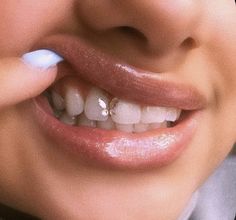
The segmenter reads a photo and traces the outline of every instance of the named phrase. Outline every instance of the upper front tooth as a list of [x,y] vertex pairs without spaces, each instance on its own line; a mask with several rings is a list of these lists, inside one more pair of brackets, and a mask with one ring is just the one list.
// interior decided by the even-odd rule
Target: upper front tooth
[[82,95],[78,89],[74,87],[70,87],[70,86],[66,88],[65,100],[66,110],[69,115],[74,116],[80,115],[83,111],[84,107],[84,101]]
[[160,123],[164,121],[165,120],[166,112],[166,108],[162,107],[150,106],[146,106],[142,108],[141,122],[144,123]]
[[101,90],[96,88],[92,88],[94,89],[91,89],[86,99],[84,112],[85,110],[85,115],[91,120],[101,121],[105,121],[108,119],[109,113],[109,99],[107,94]]
[[181,112],[181,110],[176,108],[166,108],[166,121],[170,121],[172,122],[176,121],[179,117]]
[[139,123],[141,115],[141,109],[139,105],[125,101],[126,100],[119,100],[115,98],[115,99],[112,100],[111,105],[111,111],[110,109],[111,116],[113,121],[120,124],[134,124]]

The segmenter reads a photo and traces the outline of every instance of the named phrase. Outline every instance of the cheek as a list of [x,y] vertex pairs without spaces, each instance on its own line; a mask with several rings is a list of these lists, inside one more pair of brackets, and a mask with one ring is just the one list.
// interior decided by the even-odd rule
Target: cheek
[[[54,1],[45,1],[41,2],[25,0],[23,1],[12,1],[2,0],[0,3],[0,12],[1,16],[0,25],[0,44],[1,52],[0,56],[20,55],[24,51],[29,50],[38,39],[50,32],[50,33],[62,26],[62,22],[65,20],[65,16],[70,13],[68,12],[70,4],[67,3],[72,1],[67,1],[61,0],[59,4]],[[65,7],[62,5],[65,4]]]
[[[209,61],[208,70],[210,70],[208,75],[209,77],[209,81],[211,81],[214,88],[216,102],[214,107],[215,123],[218,116],[220,117],[219,121],[215,127],[219,127],[218,131],[220,135],[224,134],[230,136],[234,133],[234,139],[236,136],[235,128],[236,122],[236,53],[236,7],[234,1],[231,1],[231,4],[222,3],[221,1],[216,1],[216,5],[218,5],[217,14],[215,14],[214,10],[208,12],[208,15],[206,20],[205,27],[202,32],[205,36],[205,47],[207,48]],[[211,25],[213,21],[215,25]]]

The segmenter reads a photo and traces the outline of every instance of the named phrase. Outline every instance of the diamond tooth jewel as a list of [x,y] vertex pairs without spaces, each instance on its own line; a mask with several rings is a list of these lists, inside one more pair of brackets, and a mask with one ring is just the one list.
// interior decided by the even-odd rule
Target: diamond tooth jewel
[[84,113],[82,114],[78,117],[78,121],[77,125],[80,126],[95,127],[96,127],[96,121],[91,120],[86,117]]
[[57,108],[55,109],[61,111],[65,109],[65,102],[61,95],[60,96],[57,92],[53,91],[52,90],[51,95],[52,99],[54,108]]
[[110,116],[106,121],[97,121],[97,127],[100,128],[104,129],[111,130],[115,128],[115,125]]
[[66,110],[69,115],[74,116],[80,115],[83,112],[84,108],[84,101],[82,96],[80,92],[77,88],[71,87],[67,87],[69,88],[66,88],[65,100]]
[[161,128],[166,128],[167,126],[167,122],[165,121],[161,123],[153,123],[149,124],[149,126],[148,130],[151,130]]
[[174,122],[174,121],[178,120],[179,117],[181,113],[181,110],[176,108],[166,108],[166,113],[165,120],[168,121]]
[[91,120],[101,121],[105,121],[108,119],[109,113],[109,99],[107,94],[100,89],[96,88],[92,88],[89,93],[86,99],[84,110],[86,116]]
[[65,111],[60,117],[60,121],[66,124],[71,125],[75,125],[77,120],[76,117],[68,115]]
[[138,132],[144,132],[148,130],[149,126],[149,124],[139,123],[137,124],[135,124],[134,127],[134,132],[140,133]]
[[166,108],[162,107],[152,106],[146,106],[142,108],[141,122],[144,123],[160,123],[164,121],[165,119],[166,112]]
[[111,116],[113,121],[119,124],[132,124],[139,123],[140,121],[141,113],[141,109],[139,105],[134,103],[130,103],[130,102],[124,100],[120,100],[116,98],[114,98],[111,103],[110,106],[111,110],[110,111]]
[[116,123],[115,125],[117,130],[125,132],[133,132],[133,128],[134,128],[133,124],[122,124]]

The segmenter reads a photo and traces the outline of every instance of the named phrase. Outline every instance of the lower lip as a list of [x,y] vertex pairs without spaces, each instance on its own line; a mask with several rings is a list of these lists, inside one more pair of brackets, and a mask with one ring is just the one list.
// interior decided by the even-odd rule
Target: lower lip
[[176,125],[170,128],[161,128],[141,133],[127,133],[114,130],[105,130],[97,128],[85,127],[78,127],[66,125],[54,117],[51,109],[46,98],[41,96],[34,99],[35,117],[37,122],[55,144],[55,149],[61,147],[71,154],[75,159],[90,165],[100,166],[104,168],[115,169],[137,169],[139,170],[155,168],[169,165],[178,158],[191,142],[196,132],[199,121],[200,111],[193,112],[186,117]]

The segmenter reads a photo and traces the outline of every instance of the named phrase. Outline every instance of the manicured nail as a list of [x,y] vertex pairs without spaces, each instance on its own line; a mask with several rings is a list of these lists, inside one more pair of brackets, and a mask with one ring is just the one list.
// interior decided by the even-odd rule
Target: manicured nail
[[40,49],[42,50],[39,50],[27,53],[22,56],[23,60],[27,63],[37,68],[41,68],[45,70],[51,67],[53,67],[57,65],[60,62],[64,60],[63,58],[54,52],[49,50],[44,49]]

